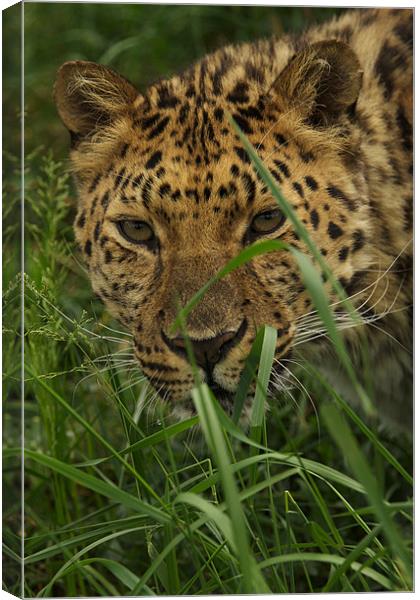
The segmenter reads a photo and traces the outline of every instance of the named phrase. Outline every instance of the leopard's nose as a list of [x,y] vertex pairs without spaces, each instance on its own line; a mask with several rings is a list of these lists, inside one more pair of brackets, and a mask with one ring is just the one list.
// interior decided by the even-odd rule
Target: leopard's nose
[[[235,331],[226,331],[214,337],[202,340],[190,339],[195,359],[199,366],[206,370],[213,367],[227,352],[227,351],[242,339],[246,329],[246,321],[243,321],[240,327]],[[187,356],[186,345],[186,341],[184,337],[178,337],[170,340],[170,346]]]

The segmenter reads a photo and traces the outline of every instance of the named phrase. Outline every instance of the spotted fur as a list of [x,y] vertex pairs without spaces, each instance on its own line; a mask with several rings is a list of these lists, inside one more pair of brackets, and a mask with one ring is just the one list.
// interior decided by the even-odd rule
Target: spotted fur
[[[367,340],[375,375],[375,397],[381,411],[394,423],[411,422],[411,345],[412,121],[412,10],[356,10],[298,37],[264,40],[256,43],[225,47],[207,56],[182,74],[155,84],[142,93],[120,75],[105,67],[82,61],[67,62],[59,70],[54,94],[61,118],[72,135],[71,160],[80,199],[74,228],[96,293],[133,334],[136,355],[144,373],[167,400],[175,406],[187,406],[193,378],[185,350],[169,329],[180,307],[224,265],[256,237],[249,234],[254,217],[277,206],[255,170],[227,118],[230,113],[252,143],[365,320],[365,327],[342,327],[346,343],[357,365],[362,333]],[[243,365],[259,326],[266,323],[277,329],[277,374],[296,352],[319,362],[335,382],[348,387],[320,325],[314,326],[313,308],[296,265],[289,253],[280,251],[256,258],[213,285],[187,319],[188,334],[206,360],[213,339],[220,339],[215,360],[200,371],[228,405],[238,384]],[[155,231],[154,245],[135,245],[123,237],[116,223],[124,218],[145,222]],[[285,218],[277,230],[259,239],[280,239],[306,252],[306,247]],[[324,283],[339,323],[349,324],[328,283]]]

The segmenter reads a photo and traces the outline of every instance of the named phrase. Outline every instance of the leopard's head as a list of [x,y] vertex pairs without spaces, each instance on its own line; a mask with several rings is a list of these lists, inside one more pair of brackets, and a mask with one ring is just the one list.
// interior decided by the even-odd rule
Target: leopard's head
[[[175,405],[187,406],[194,382],[183,335],[172,327],[178,311],[199,289],[246,246],[258,240],[279,239],[306,252],[306,248],[256,172],[229,120],[231,114],[251,142],[336,274],[344,283],[350,281],[354,272],[364,267],[362,248],[366,242],[368,222],[363,207],[364,184],[357,156],[358,135],[350,120],[361,86],[360,64],[352,50],[344,43],[332,41],[315,44],[293,55],[287,46],[277,48],[281,55],[269,63],[254,57],[250,50],[224,49],[177,77],[154,84],[143,94],[113,70],[90,62],[67,62],[59,70],[55,88],[55,98],[60,116],[70,132],[72,142],[71,159],[80,201],[74,229],[90,273],[93,289],[133,334],[136,355],[143,371],[163,397]],[[186,328],[203,379],[209,382],[228,409],[258,328],[266,323],[277,329],[276,370],[297,344],[300,320],[312,307],[293,256],[282,250],[254,258],[212,285],[187,317]],[[282,67],[274,72],[273,62]]]

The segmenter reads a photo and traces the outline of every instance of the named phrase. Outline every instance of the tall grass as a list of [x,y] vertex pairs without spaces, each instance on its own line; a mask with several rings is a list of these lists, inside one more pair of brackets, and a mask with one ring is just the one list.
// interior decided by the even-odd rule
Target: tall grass
[[[130,338],[93,297],[75,249],[71,230],[74,196],[64,163],[33,143],[25,165],[26,230],[25,321],[25,544],[23,594],[27,596],[101,596],[235,593],[412,590],[412,491],[410,442],[381,430],[362,413],[356,414],[313,366],[302,361],[295,374],[300,384],[269,401],[270,412],[264,412],[276,334],[268,326],[259,332],[235,397],[234,418],[228,418],[207,386],[199,384],[192,393],[197,415],[178,423],[171,421],[166,407],[159,404],[146,386],[133,356]],[[9,593],[19,594],[20,529],[19,426],[20,391],[18,349],[21,275],[15,275],[18,259],[14,213],[18,208],[19,164],[11,153],[5,190],[5,230],[4,366],[5,412],[4,480],[9,500],[4,516],[4,552],[9,565],[4,585]],[[320,283],[320,266],[309,242],[307,255],[295,254],[316,307],[344,364],[347,360],[328,310]],[[263,252],[280,250],[270,242],[249,247],[216,277]],[[239,417],[252,381],[257,378],[249,431],[240,424]],[[108,46],[108,61],[122,60],[134,43],[128,36],[124,44]],[[248,146],[252,161],[271,186],[270,176]],[[194,303],[199,301],[204,290],[179,314],[179,327]],[[287,211],[288,206],[273,184],[272,193]],[[90,44],[99,46],[92,29]]]
[[[183,594],[327,591],[410,590],[411,491],[409,444],[399,446],[364,423],[310,365],[303,365],[299,377],[303,386],[271,402],[268,415],[261,408],[265,403],[275,341],[269,329],[260,333],[255,346],[254,376],[258,378],[249,433],[224,414],[207,386],[200,386],[193,394],[198,416],[173,424],[161,405],[142,413],[136,409],[145,387],[132,357],[129,339],[94,301],[90,309],[86,291],[76,292],[76,298],[89,309],[84,311],[66,291],[85,277],[74,253],[66,223],[69,206],[69,183],[61,164],[35,153],[26,193],[34,218],[26,233],[32,244],[32,274],[26,276],[26,485],[25,594],[29,596],[72,595]],[[12,466],[5,476],[13,480],[14,459],[20,451],[10,435],[4,459]],[[5,540],[7,556],[17,559],[16,540],[8,529],[6,519]],[[235,399],[239,407],[244,403],[251,377]],[[255,246],[247,250],[246,260],[268,248]],[[310,277],[319,277],[318,271],[309,265]],[[320,425],[311,401],[322,418]]]

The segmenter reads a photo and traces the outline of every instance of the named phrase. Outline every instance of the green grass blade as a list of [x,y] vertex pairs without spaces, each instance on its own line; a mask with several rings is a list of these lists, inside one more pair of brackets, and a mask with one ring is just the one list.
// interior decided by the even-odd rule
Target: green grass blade
[[[310,252],[320,266],[322,271],[331,284],[344,306],[356,323],[361,323],[360,317],[349,300],[343,288],[332,272],[321,253],[292,207],[284,197],[276,182],[269,171],[259,157],[252,145],[230,115],[231,123],[254,165],[256,171],[270,190],[286,216],[290,221],[299,237],[304,241]],[[307,258],[294,248],[289,248],[298,262],[306,285],[317,309],[326,326],[340,358],[361,400],[367,414],[374,414],[375,410],[370,399],[356,377],[350,360],[332,316],[319,275]]]
[[305,363],[305,368],[308,369],[312,376],[316,378],[351,419],[356,424],[359,429],[379,452],[407,482],[410,486],[414,486],[413,478],[395,457],[381,442],[375,434],[356,413],[348,403],[344,401],[318,370],[314,369],[311,365]]
[[135,511],[149,516],[159,523],[165,523],[170,521],[171,517],[159,509],[154,507],[113,485],[97,478],[59,460],[41,453],[25,449],[25,457],[30,459],[54,471],[75,482]]
[[258,332],[255,338],[250,351],[247,357],[233,401],[233,414],[232,419],[233,423],[237,424],[239,420],[245,402],[248,395],[249,386],[255,376],[260,359],[264,337],[264,330],[262,327]]
[[366,459],[363,455],[344,417],[334,405],[330,404],[321,408],[322,415],[332,437],[348,462],[354,474],[364,486],[382,526],[389,543],[394,552],[396,560],[400,562],[402,570],[405,575],[408,590],[412,588],[412,564],[409,554],[398,529],[383,499],[381,491]]
[[269,592],[269,588],[260,574],[255,560],[250,549],[243,511],[231,468],[228,458],[228,454],[226,445],[214,405],[215,403],[206,384],[202,384],[199,389],[195,388],[192,393],[193,398],[207,442],[217,463],[232,525],[234,544],[239,551],[238,558],[243,579],[245,593],[258,593]]
[[259,443],[261,438],[261,429],[265,412],[268,389],[275,353],[277,337],[277,331],[272,327],[266,325],[263,329],[263,338],[259,366],[255,395],[252,408],[251,421],[251,438]]
[[362,539],[351,551],[347,556],[342,564],[334,571],[323,589],[323,593],[330,592],[343,576],[350,567],[351,569],[351,564],[358,559],[375,538],[381,530],[381,526],[376,526],[373,530]]
[[288,249],[288,245],[282,242],[275,240],[266,240],[268,241],[259,242],[247,247],[231,260],[195,294],[179,312],[171,328],[172,334],[181,328],[188,315],[198,303],[209,289],[213,285],[218,281],[236,269],[250,261],[257,256],[275,251]]
[[175,499],[175,503],[185,503],[193,507],[205,515],[206,515],[207,519],[213,521],[221,532],[232,549],[238,555],[238,549],[235,544],[235,539],[233,535],[232,523],[228,516],[213,504],[197,495],[189,492],[187,493],[182,493]]
[[[265,568],[275,565],[299,562],[320,562],[340,566],[344,563],[346,559],[336,555],[321,553],[315,553],[311,552],[305,553],[291,553],[280,556],[273,557],[269,559],[265,560],[260,563],[260,568]],[[371,579],[382,586],[386,590],[394,590],[393,582],[383,575],[375,570],[365,566],[357,561],[354,561],[348,566],[353,570]]]
[[36,375],[29,367],[28,369],[31,374],[43,388],[51,394],[57,402],[67,410],[76,420],[114,456],[134,477],[147,491],[152,496],[160,503],[164,504],[159,496],[142,476],[123,458],[119,452],[115,450],[111,444],[102,436],[57,393],[43,380]]
[[83,555],[88,553],[99,546],[117,538],[131,533],[137,531],[137,528],[131,528],[111,534],[93,542],[72,556],[55,574],[48,583],[38,594],[40,597],[51,596],[51,591],[54,583],[64,575],[70,569],[75,565]]

